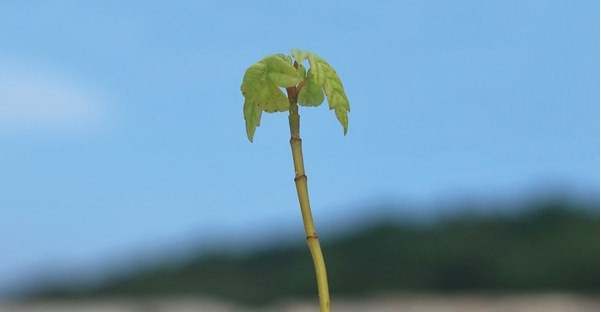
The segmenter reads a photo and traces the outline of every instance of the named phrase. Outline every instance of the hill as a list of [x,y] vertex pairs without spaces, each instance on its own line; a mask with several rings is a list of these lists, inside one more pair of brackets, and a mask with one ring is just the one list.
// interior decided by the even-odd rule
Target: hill
[[[566,291],[581,293],[599,293],[599,217],[598,213],[563,205],[547,205],[524,214],[513,216],[458,216],[426,225],[405,224],[394,221],[377,222],[354,233],[347,233],[324,245],[332,296],[348,296],[359,297],[377,293],[406,292],[461,292],[465,291],[512,292]],[[310,255],[305,245],[300,243],[245,254],[219,253],[194,257],[183,263],[166,262],[161,265],[143,268],[125,276],[114,277],[96,288],[77,291],[57,288],[43,290],[36,297],[56,297],[67,298],[123,295],[132,296],[200,295],[250,304],[263,304],[286,297],[311,297],[315,295],[315,281]]]

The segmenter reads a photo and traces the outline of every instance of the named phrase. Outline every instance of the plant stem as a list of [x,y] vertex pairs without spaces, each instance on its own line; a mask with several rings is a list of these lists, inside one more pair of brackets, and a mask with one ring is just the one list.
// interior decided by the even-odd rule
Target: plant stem
[[302,215],[306,236],[307,243],[313,260],[316,275],[321,312],[330,312],[330,303],[327,276],[325,263],[318,237],[313,220],[310,206],[307,183],[307,177],[305,173],[302,151],[302,141],[300,137],[300,117],[298,113],[297,96],[297,88],[290,88],[287,90],[290,103],[289,116],[289,121],[291,137],[290,142],[293,158],[295,173],[295,183]]

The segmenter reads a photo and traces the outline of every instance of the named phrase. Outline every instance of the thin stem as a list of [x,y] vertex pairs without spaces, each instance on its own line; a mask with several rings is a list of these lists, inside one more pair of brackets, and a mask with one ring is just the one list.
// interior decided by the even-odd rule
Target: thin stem
[[297,88],[287,88],[290,103],[289,116],[290,131],[291,135],[290,143],[292,151],[295,173],[295,183],[302,215],[306,236],[307,243],[313,260],[316,275],[321,312],[330,312],[330,302],[326,268],[324,259],[315,227],[312,216],[309,199],[307,183],[307,177],[305,173],[302,151],[302,141],[300,137],[300,117],[298,113],[297,96]]

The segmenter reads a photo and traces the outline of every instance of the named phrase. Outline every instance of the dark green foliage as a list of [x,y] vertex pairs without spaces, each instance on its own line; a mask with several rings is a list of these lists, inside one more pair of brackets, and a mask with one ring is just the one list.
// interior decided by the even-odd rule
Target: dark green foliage
[[[404,225],[389,221],[366,228],[359,232],[341,236],[333,242],[324,244],[324,251],[327,261],[331,291],[334,296],[359,296],[382,292],[407,291],[562,291],[598,293],[599,289],[599,217],[596,213],[549,206],[530,213],[513,217],[457,217],[426,226]],[[238,257],[224,255],[198,258],[177,266],[151,268],[120,279],[116,279],[84,295],[138,295],[142,296],[196,294],[237,301],[250,304],[262,304],[286,297],[312,297],[315,292],[315,278],[309,253],[301,243],[296,246],[284,247]]]
[[596,292],[599,288],[599,219],[590,215],[550,208],[517,218],[456,219],[425,228],[399,227],[395,225],[380,225],[354,237],[343,240],[326,249],[329,263],[332,292],[359,294],[370,292],[387,291],[392,289],[419,291],[457,291],[562,290],[582,292]]

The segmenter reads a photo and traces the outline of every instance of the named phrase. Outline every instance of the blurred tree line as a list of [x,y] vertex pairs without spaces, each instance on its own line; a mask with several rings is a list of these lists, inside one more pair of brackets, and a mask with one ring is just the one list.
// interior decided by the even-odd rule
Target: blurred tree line
[[[332,295],[357,297],[380,293],[409,292],[517,292],[563,291],[595,294],[599,293],[599,207],[586,209],[563,203],[551,203],[515,216],[500,215],[478,216],[460,215],[429,224],[401,223],[389,220],[376,223],[355,232],[342,235],[332,242],[323,242]],[[250,304],[264,304],[287,297],[315,297],[315,278],[309,251],[303,243],[295,245],[279,246],[245,255],[226,253],[199,256],[178,264],[167,262],[163,265],[143,268],[126,276],[114,277],[96,288],[81,290],[47,289],[37,295],[43,297],[67,297],[123,295],[130,296],[198,295]]]

